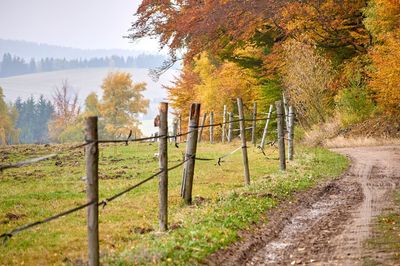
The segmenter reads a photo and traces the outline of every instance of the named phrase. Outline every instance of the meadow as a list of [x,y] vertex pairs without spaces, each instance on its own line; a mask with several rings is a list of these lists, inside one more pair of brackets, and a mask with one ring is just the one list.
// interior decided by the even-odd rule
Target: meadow
[[[260,219],[266,211],[292,195],[296,191],[306,189],[327,178],[338,176],[349,165],[346,158],[321,148],[298,148],[295,161],[289,163],[287,172],[279,172],[277,149],[269,146],[265,156],[256,148],[251,147],[249,151],[250,169],[252,185],[244,187],[242,160],[240,151],[229,157],[219,166],[213,161],[196,161],[194,185],[194,204],[186,207],[180,197],[182,167],[169,172],[169,212],[170,230],[165,233],[158,232],[158,183],[156,178],[100,209],[99,216],[101,262],[106,265],[159,264],[198,264],[210,253],[237,240],[239,231],[247,228]],[[3,171],[0,176],[0,234],[21,225],[42,219],[85,202],[85,182],[81,179],[85,175],[84,162],[84,150],[80,149],[64,153],[56,158],[33,165]],[[87,260],[86,212],[82,210],[71,215],[17,234],[0,247],[0,265],[82,264]],[[99,182],[100,199],[110,196],[158,171],[158,159],[153,156],[158,150],[157,143],[136,143],[127,145],[100,145]],[[0,164],[65,150],[72,145],[20,145],[0,148]],[[241,145],[237,142],[229,144],[212,144],[201,143],[198,148],[197,156],[203,158],[217,158]],[[169,167],[182,161],[185,145],[181,144],[178,149],[171,143],[169,147]]]

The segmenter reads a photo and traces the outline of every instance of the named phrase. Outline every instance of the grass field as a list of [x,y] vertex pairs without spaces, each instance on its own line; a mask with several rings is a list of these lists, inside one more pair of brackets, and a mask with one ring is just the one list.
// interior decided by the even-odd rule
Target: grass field
[[[346,169],[348,163],[346,158],[323,149],[302,147],[297,149],[296,160],[288,164],[288,171],[284,173],[278,170],[277,149],[268,148],[266,157],[255,148],[249,148],[250,169],[252,184],[245,188],[243,184],[243,171],[240,151],[229,157],[221,166],[217,166],[215,161],[196,161],[196,166],[193,195],[195,195],[193,206],[184,206],[180,197],[180,190],[182,167],[169,172],[169,217],[171,230],[166,233],[157,232],[158,225],[157,218],[158,210],[157,179],[151,181],[100,209],[100,243],[102,264],[109,265],[154,264],[198,264],[210,253],[236,240],[238,231],[246,228],[258,221],[263,213],[291,195],[296,191],[306,189],[316,184],[320,180],[337,176]],[[0,174],[0,234],[8,231],[20,225],[38,220],[75,206],[85,203],[85,183],[80,178],[85,175],[83,150],[76,150],[62,155],[57,158],[21,168],[6,170]],[[86,229],[85,218],[87,213],[83,210],[73,214],[16,235],[0,247],[0,265],[17,265],[80,264],[85,262],[87,256]],[[157,143],[142,143],[144,144],[116,145],[102,145],[100,149],[100,176],[99,187],[101,199],[112,195],[156,172],[158,168],[158,160],[152,157],[158,149]],[[52,145],[48,147],[36,145],[22,145],[10,147],[0,148],[0,163],[7,163],[65,149],[66,145]],[[197,157],[216,158],[238,147],[240,143],[211,145],[202,143],[198,147]],[[171,143],[169,147],[169,167],[182,161],[185,144],[176,149]]]
[[[393,196],[393,205],[390,210],[378,216],[376,223],[372,229],[373,231],[372,237],[368,240],[366,244],[369,249],[375,250],[383,253],[390,254],[390,257],[386,260],[391,263],[393,263],[389,265],[400,265],[400,190],[397,190]],[[368,257],[364,259],[366,265],[383,265],[379,261],[375,261],[373,257]]]

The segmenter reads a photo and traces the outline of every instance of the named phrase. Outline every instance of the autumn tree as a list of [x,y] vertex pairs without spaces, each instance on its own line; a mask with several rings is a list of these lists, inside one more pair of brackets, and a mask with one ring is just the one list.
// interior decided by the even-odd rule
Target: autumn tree
[[49,134],[50,140],[57,142],[61,141],[60,137],[64,130],[65,130],[69,127],[74,125],[80,113],[80,107],[78,101],[78,94],[71,95],[70,89],[67,82],[63,82],[62,87],[60,88],[56,88],[55,93],[53,97],[53,103],[55,110],[53,117],[49,124]]
[[15,122],[17,118],[18,114],[14,106],[10,105],[6,105],[8,104],[4,101],[4,97],[3,90],[0,86],[0,144],[3,145],[15,143],[19,142],[18,141],[18,131],[15,127]]
[[297,115],[306,126],[310,126],[317,123],[325,122],[329,114],[332,114],[333,104],[333,94],[330,89],[334,76],[330,61],[318,53],[315,47],[293,40],[285,44],[285,66],[283,70],[282,77],[286,93],[291,103],[296,107]]
[[373,67],[370,73],[371,76],[370,87],[375,93],[375,98],[379,106],[385,112],[393,114],[400,112],[400,27],[400,2],[393,0],[372,0],[365,12],[367,17],[365,23],[367,27],[373,35],[375,43],[375,47],[369,52],[373,63]]
[[146,114],[149,105],[149,101],[145,99],[142,93],[146,88],[146,83],[133,83],[131,75],[125,72],[115,72],[109,74],[104,80],[102,86],[103,94],[102,101],[99,105],[99,109],[102,119],[104,119],[105,131],[113,137],[123,136],[127,136],[131,130],[135,136],[140,136],[141,132],[138,126],[140,123],[138,119],[139,114]]

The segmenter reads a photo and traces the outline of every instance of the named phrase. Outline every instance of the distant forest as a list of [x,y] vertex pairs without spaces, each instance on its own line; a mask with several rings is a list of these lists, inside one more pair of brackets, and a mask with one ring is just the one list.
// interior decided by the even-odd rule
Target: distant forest
[[72,59],[68,60],[64,58],[63,59],[55,58],[44,58],[36,60],[33,58],[28,62],[24,59],[18,56],[12,55],[9,53],[4,53],[0,65],[0,77],[7,77],[32,73],[33,73],[80,68],[94,68],[107,67],[130,68],[156,68],[160,66],[165,59],[162,55],[140,54],[134,57],[132,56],[125,57],[121,56],[113,55],[109,57],[96,57],[88,59]]

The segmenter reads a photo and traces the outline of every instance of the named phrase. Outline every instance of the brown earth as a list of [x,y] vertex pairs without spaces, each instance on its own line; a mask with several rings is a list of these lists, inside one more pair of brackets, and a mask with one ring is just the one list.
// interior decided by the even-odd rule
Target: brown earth
[[376,147],[343,148],[334,150],[350,157],[352,161],[352,165],[348,172],[338,179],[322,184],[308,192],[299,193],[292,202],[287,202],[267,214],[268,222],[258,225],[250,231],[241,232],[242,241],[232,245],[211,255],[205,262],[210,265],[362,265],[366,258],[371,258],[386,265],[396,265],[391,259],[391,254],[366,248],[364,244],[371,235],[371,228],[375,221],[375,217],[390,206],[390,195],[393,190],[400,185],[400,146],[382,146]]

